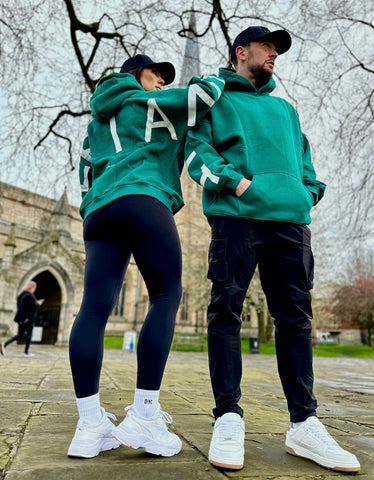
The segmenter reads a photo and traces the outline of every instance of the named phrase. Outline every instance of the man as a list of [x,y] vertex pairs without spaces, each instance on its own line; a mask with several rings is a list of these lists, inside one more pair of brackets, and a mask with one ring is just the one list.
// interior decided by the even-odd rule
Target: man
[[18,334],[4,343],[0,344],[0,354],[5,356],[5,348],[12,342],[26,338],[24,356],[29,357],[34,355],[29,353],[29,348],[31,341],[32,333],[37,310],[44,300],[43,299],[37,300],[34,294],[37,287],[36,281],[29,281],[25,288],[17,298],[17,312],[14,320],[18,323]]
[[257,265],[270,312],[275,321],[275,339],[279,374],[287,401],[291,422],[286,438],[286,452],[310,459],[325,467],[343,471],[359,472],[360,466],[354,455],[340,448],[316,417],[317,403],[313,393],[311,325],[312,312],[310,291],[313,279],[313,257],[311,249],[310,210],[323,197],[325,185],[316,179],[308,142],[301,130],[297,113],[287,101],[269,95],[276,87],[272,77],[276,58],[291,47],[291,36],[284,30],[270,32],[266,27],[254,26],[242,31],[235,40],[231,52],[231,60],[235,71],[221,68],[220,75],[227,81],[221,99],[210,112],[187,136],[185,155],[190,176],[203,186],[203,209],[212,229],[208,277],[212,282],[211,302],[208,308],[208,339],[210,375],[216,406],[213,411],[216,420],[209,452],[209,462],[221,468],[242,469],[244,461],[244,433],[243,410],[239,405],[242,368],[241,360],[240,315],[247,290]]

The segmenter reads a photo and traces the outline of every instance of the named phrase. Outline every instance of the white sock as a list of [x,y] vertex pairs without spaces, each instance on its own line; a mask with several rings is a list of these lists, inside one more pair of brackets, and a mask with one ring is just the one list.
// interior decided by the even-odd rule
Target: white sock
[[100,396],[99,391],[98,393],[88,397],[76,398],[77,408],[78,406],[78,411],[80,419],[84,420],[84,422],[92,425],[98,425],[102,418],[102,413],[100,405]]
[[303,421],[301,422],[291,422],[291,428],[295,428],[295,429],[297,428],[305,422]]
[[159,396],[160,390],[145,390],[135,388],[134,404],[135,408],[139,415],[144,418],[148,418],[152,417],[155,413],[159,405]]

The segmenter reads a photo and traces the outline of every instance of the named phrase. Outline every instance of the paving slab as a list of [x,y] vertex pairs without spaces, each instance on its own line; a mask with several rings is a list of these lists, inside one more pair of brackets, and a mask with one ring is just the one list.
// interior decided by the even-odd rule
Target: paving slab
[[[160,400],[163,409],[173,416],[172,430],[182,438],[183,446],[180,454],[165,459],[123,446],[89,460],[68,458],[66,454],[76,426],[77,414],[66,346],[31,345],[35,357],[23,358],[21,346],[11,346],[0,360],[0,480],[133,480],[186,479],[219,480],[229,479],[240,480],[330,480],[339,478],[374,479],[374,361],[370,359],[314,358],[315,378],[315,392],[319,402],[318,415],[337,440],[346,448],[356,454],[361,463],[361,471],[358,475],[332,472],[306,460],[289,455],[285,452],[284,443],[288,422],[288,415],[274,356],[251,354],[243,355],[242,406],[245,413],[246,430],[245,445],[245,467],[239,471],[220,470],[209,464],[207,456],[211,437],[213,397],[211,392],[206,352],[171,352],[164,376]],[[132,403],[136,376],[136,353],[106,349],[101,380],[101,401],[106,410],[116,415],[119,422],[125,417],[124,407]]]

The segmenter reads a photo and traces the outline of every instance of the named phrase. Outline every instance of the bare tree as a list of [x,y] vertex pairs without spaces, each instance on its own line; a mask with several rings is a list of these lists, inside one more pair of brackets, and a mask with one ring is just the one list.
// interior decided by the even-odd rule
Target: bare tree
[[304,19],[314,26],[314,33],[324,45],[326,53],[325,60],[316,72],[307,71],[315,79],[319,97],[315,104],[316,110],[315,120],[322,125],[318,146],[321,157],[325,151],[324,159],[330,166],[327,170],[328,181],[334,203],[328,220],[340,223],[343,242],[346,248],[347,239],[360,242],[374,236],[374,172],[372,166],[374,131],[374,61],[374,5],[371,1],[355,2],[350,0],[321,3],[317,6],[312,2]]
[[[168,48],[168,42],[160,27],[155,31],[153,21],[162,2],[146,1],[141,0],[135,4],[129,1],[103,9],[101,2],[75,2],[67,0],[57,5],[53,2],[19,2],[12,0],[6,4],[1,4],[0,19],[1,36],[7,41],[2,43],[0,54],[4,70],[3,90],[8,101],[3,107],[3,121],[0,128],[1,148],[1,167],[8,181],[23,182],[24,186],[52,195],[57,183],[60,189],[73,178],[76,183],[76,176],[70,176],[79,158],[80,145],[89,119],[89,99],[101,77],[120,67],[124,59],[141,51],[155,52],[154,43],[161,52]],[[76,184],[69,190],[79,192]],[[74,200],[79,201],[79,195],[73,195]]]
[[331,311],[335,316],[339,327],[348,328],[356,327],[360,328],[364,342],[369,346],[373,346],[374,316],[374,275],[368,271],[367,265],[358,260],[355,265],[355,269],[351,269],[350,281],[346,285],[342,285],[336,288],[331,307]]
[[[361,242],[373,236],[374,212],[372,155],[373,147],[373,97],[374,9],[371,0],[332,0],[328,2],[299,0],[195,0],[188,2],[177,0],[148,0],[109,2],[105,5],[99,0],[65,0],[61,3],[33,0],[10,0],[0,5],[0,58],[3,69],[1,92],[2,120],[0,124],[0,165],[3,180],[13,182],[48,195],[60,194],[64,186],[68,185],[70,197],[76,203],[80,202],[77,175],[74,170],[79,158],[80,145],[89,119],[89,99],[98,81],[103,75],[119,68],[125,58],[143,51],[157,59],[170,58],[180,71],[185,38],[190,33],[199,38],[201,73],[205,74],[227,65],[229,49],[235,36],[248,25],[261,24],[273,29],[286,28],[293,37],[293,49],[277,61],[276,78],[278,89],[275,93],[288,99],[299,110],[303,128],[311,139],[317,172],[329,183],[326,197],[314,214],[321,239],[328,232],[326,244],[343,245],[348,239]],[[192,29],[189,21],[192,10],[195,14],[196,24]]]

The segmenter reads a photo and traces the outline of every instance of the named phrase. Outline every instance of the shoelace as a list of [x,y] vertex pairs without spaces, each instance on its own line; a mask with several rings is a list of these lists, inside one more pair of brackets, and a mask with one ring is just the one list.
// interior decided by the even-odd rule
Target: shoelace
[[105,415],[109,418],[115,421],[117,421],[117,419],[115,415],[108,412],[104,412]]
[[219,433],[220,439],[227,440],[231,440],[235,441],[238,439],[240,431],[240,423],[238,422],[221,422],[219,426]]
[[[155,416],[159,416],[163,419],[165,423],[170,424],[171,424],[173,420],[171,415],[168,413],[159,409],[158,409],[155,414]],[[127,411],[134,409],[134,405],[126,406],[124,410]]]
[[165,423],[170,424],[171,424],[173,420],[171,415],[164,411],[160,410],[160,412],[159,412],[162,417],[165,422]]
[[316,424],[310,424],[309,427],[310,431],[325,444],[328,445],[334,445],[334,446],[338,445],[337,443],[331,436],[328,432],[323,424],[319,423],[314,423]]

